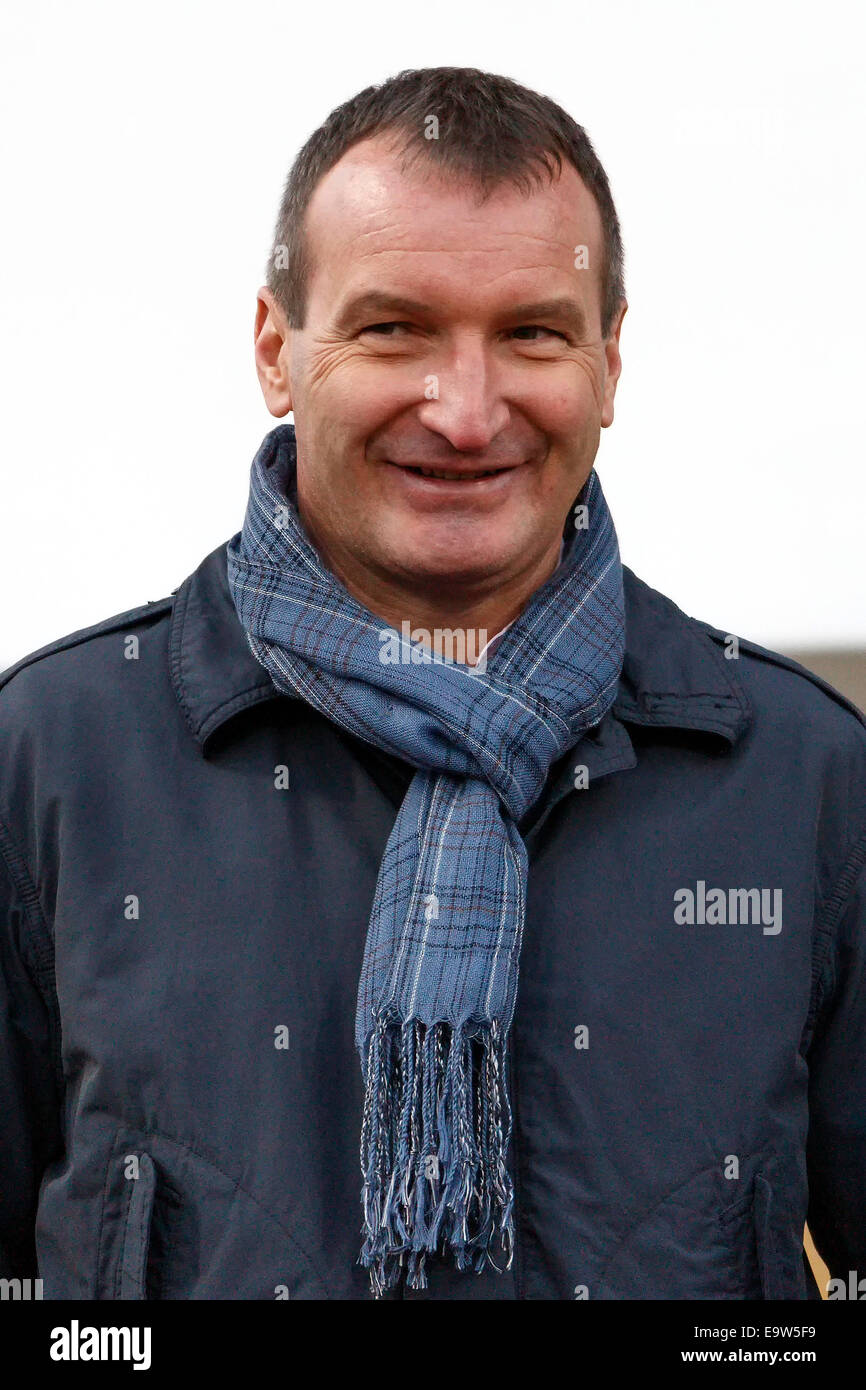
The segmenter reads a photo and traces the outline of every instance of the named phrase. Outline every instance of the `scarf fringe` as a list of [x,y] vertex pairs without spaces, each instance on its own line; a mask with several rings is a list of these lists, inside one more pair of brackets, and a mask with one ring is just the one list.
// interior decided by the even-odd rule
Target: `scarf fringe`
[[512,1118],[505,1077],[505,1041],[497,1020],[453,1026],[442,1021],[428,1027],[415,1019],[404,1023],[392,1014],[379,1016],[369,1041],[361,1144],[363,1224],[364,1243],[358,1261],[370,1271],[372,1292],[377,1297],[395,1285],[405,1264],[410,1289],[427,1288],[426,1257],[438,1251],[453,1254],[458,1269],[501,1268],[494,1257],[504,1256],[504,1269],[510,1268],[513,1254],[513,1188],[506,1161]]

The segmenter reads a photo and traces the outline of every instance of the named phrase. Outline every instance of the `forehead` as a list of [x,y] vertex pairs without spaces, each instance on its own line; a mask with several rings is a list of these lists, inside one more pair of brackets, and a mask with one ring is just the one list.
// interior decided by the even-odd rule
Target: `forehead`
[[380,136],[356,144],[320,181],[311,198],[305,225],[311,260],[310,302],[331,303],[363,286],[399,288],[390,281],[425,282],[433,293],[498,286],[506,293],[537,286],[539,278],[559,274],[559,289],[572,288],[579,298],[585,298],[587,270],[574,270],[575,247],[587,246],[590,281],[596,285],[602,256],[602,225],[597,204],[575,169],[567,162],[554,180],[544,179],[527,194],[508,182],[496,186],[482,203],[475,185],[454,178],[421,157],[404,171],[394,140]]

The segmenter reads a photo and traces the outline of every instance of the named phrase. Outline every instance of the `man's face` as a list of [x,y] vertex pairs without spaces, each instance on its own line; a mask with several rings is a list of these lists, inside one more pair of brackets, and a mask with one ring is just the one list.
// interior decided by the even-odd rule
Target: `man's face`
[[[556,563],[565,514],[592,469],[602,427],[612,423],[622,308],[607,343],[600,336],[601,219],[594,200],[570,164],[556,181],[526,196],[511,186],[500,187],[479,207],[474,189],[442,178],[431,165],[401,174],[391,143],[378,136],[351,149],[316,187],[305,223],[311,262],[305,327],[291,330],[271,295],[261,291],[256,328],[258,369],[267,404],[275,416],[294,411],[298,451],[299,510],[305,526],[328,564],[350,588],[478,595],[534,574],[545,579]],[[451,479],[424,477],[420,469],[456,474]]]

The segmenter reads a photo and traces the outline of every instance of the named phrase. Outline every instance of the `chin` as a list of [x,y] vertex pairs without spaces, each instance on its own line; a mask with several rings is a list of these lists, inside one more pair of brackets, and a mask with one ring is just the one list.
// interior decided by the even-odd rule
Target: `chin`
[[388,539],[393,543],[386,546],[396,563],[403,567],[448,575],[464,571],[485,573],[491,570],[510,566],[520,559],[520,546],[515,544],[515,528],[492,527],[488,528],[449,522],[439,527],[428,523],[418,526],[406,526]]
[[438,581],[442,584],[477,581],[499,572],[508,566],[508,559],[499,552],[474,552],[468,556],[465,549],[458,553],[434,557],[419,555],[418,549],[394,559],[394,567],[421,583],[428,584]]

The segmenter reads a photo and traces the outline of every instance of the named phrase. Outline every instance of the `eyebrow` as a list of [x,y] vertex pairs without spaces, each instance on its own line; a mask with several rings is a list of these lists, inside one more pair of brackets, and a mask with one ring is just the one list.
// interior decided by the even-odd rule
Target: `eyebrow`
[[509,312],[508,317],[528,324],[538,320],[552,320],[570,327],[577,337],[585,337],[587,330],[587,321],[582,307],[574,300],[566,296],[561,296],[543,300],[527,302],[517,305]]
[[[565,295],[542,300],[521,303],[510,308],[501,318],[527,325],[538,320],[552,320],[570,328],[576,337],[585,337],[587,330],[586,317],[580,305]],[[378,291],[368,291],[351,298],[339,313],[338,322],[342,326],[366,317],[374,318],[380,314],[397,314],[421,317],[430,316],[431,306],[411,298]]]

